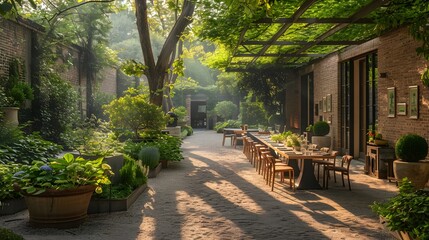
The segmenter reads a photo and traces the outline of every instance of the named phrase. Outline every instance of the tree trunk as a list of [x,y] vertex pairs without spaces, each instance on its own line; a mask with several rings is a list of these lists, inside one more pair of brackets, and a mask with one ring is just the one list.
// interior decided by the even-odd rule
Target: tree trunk
[[147,4],[146,0],[135,0],[137,25],[139,33],[140,42],[143,53],[144,60],[147,67],[145,73],[148,81],[150,92],[150,102],[158,106],[162,106],[163,101],[164,83],[167,72],[171,65],[170,60],[171,55],[175,49],[180,37],[185,29],[191,22],[191,18],[195,8],[195,4],[189,0],[185,0],[183,4],[182,11],[175,24],[169,34],[164,44],[156,63],[155,62],[151,45],[147,13]]

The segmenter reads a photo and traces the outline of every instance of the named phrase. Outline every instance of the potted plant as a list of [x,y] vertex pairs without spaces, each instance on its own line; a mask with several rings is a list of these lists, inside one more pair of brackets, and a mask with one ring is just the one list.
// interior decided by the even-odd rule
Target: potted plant
[[429,209],[429,191],[415,190],[411,182],[406,177],[401,183],[399,189],[399,194],[396,196],[383,203],[379,203],[375,202],[371,207],[373,211],[379,215],[382,223],[387,226],[387,228],[395,233],[395,237],[399,239],[429,239],[429,218],[427,209]]
[[0,106],[2,107],[5,121],[13,123],[17,125],[18,123],[18,111],[20,106],[27,100],[33,100],[33,92],[29,84],[24,81],[23,64],[19,59],[13,59],[9,64],[8,72],[7,76],[0,79]]
[[319,121],[315,123],[312,128],[313,132],[313,137],[312,135],[311,141],[312,143],[317,145],[319,148],[326,147],[331,148],[331,138],[330,136],[326,136],[328,135],[330,131],[330,127],[328,123],[324,121]]
[[426,140],[419,135],[415,134],[405,134],[398,139],[395,145],[395,154],[400,159],[393,162],[393,169],[396,179],[401,180],[406,177],[410,180],[416,189],[422,189],[428,181],[429,177],[429,161],[424,160],[428,153],[428,144]]
[[148,178],[153,178],[157,176],[161,169],[161,165],[159,161],[160,159],[160,153],[158,148],[153,146],[142,147],[138,155],[138,159],[141,160],[141,161],[143,165],[148,167],[149,171]]
[[19,165],[14,163],[8,164],[0,164],[0,216],[3,215],[13,214],[20,211],[26,209],[25,201],[21,194],[14,189],[13,184],[14,183],[13,174],[19,170]]
[[15,187],[24,195],[29,213],[30,223],[35,226],[64,228],[77,227],[86,219],[89,202],[94,191],[101,192],[103,184],[110,184],[109,175],[113,174],[109,165],[104,163],[102,158],[89,161],[79,157],[75,158],[72,154],[68,153],[61,158],[51,160],[47,163],[40,161],[33,161],[33,165],[23,165],[20,171],[16,172],[13,177],[15,180]]

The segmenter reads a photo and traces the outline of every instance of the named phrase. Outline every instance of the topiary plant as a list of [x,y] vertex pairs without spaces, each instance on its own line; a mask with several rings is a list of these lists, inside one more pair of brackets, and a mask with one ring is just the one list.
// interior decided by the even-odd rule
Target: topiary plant
[[22,236],[15,233],[11,230],[4,228],[0,228],[0,239],[5,240],[24,240],[24,238]]
[[316,122],[313,127],[313,132],[315,136],[324,136],[328,134],[330,130],[330,127],[328,123],[324,121],[318,121],[320,122]]
[[397,141],[395,145],[395,152],[397,157],[404,161],[409,162],[417,162],[420,160],[425,159],[428,153],[428,144],[426,140],[422,137],[416,134],[405,134],[400,137]]
[[141,160],[143,165],[145,165],[149,167],[149,169],[154,169],[158,166],[160,158],[160,153],[158,148],[156,147],[150,146],[148,147],[143,147],[138,154],[139,160]]

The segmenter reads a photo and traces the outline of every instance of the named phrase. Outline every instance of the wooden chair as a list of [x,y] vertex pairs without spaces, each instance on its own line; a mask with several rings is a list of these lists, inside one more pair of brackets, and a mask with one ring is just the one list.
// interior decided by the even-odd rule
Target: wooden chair
[[225,139],[227,138],[230,138],[231,142],[231,146],[233,145],[233,141],[234,133],[230,132],[224,130],[223,133],[223,138],[222,145],[223,147],[225,143]]
[[327,179],[329,176],[329,172],[332,171],[333,171],[334,176],[336,172],[340,172],[342,177],[343,188],[344,187],[345,187],[344,179],[344,175],[347,175],[348,181],[349,190],[351,191],[351,187],[349,174],[349,170],[350,164],[353,159],[354,158],[350,155],[344,155],[342,158],[340,166],[334,166],[336,165],[330,166],[329,165],[324,168],[324,174],[326,177],[326,189],[328,189],[328,183]]
[[280,173],[280,181],[284,183],[284,179],[285,173],[288,173],[289,181],[290,188],[294,190],[295,192],[295,184],[294,171],[292,167],[285,164],[276,163],[276,159],[272,156],[268,154],[265,157],[268,163],[267,166],[268,167],[267,172],[267,181],[270,186],[271,184],[271,191],[275,190],[274,189],[275,179],[277,173]]
[[261,174],[262,166],[262,161],[263,161],[261,152],[270,150],[265,145],[261,144],[257,144],[255,150],[256,148],[255,157],[255,167],[258,174]]
[[[320,178],[320,165],[323,165],[323,167],[330,166],[335,166],[336,160],[336,156],[338,155],[338,151],[332,151],[330,155],[330,157],[323,159],[313,159],[312,163],[313,163],[315,167],[317,164],[317,178],[318,182]],[[324,174],[323,176],[323,180],[325,178]],[[333,161],[330,160],[332,159]],[[334,177],[335,179],[335,176]]]
[[237,142],[239,141],[243,142],[243,139],[245,132],[244,130],[234,130],[233,139],[233,145],[235,149],[237,146]]

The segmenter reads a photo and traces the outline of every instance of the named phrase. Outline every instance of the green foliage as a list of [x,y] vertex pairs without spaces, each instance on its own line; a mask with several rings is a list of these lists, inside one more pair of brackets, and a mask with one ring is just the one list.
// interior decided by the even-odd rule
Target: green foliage
[[139,138],[139,130],[150,130],[159,131],[165,127],[167,119],[161,108],[153,104],[149,103],[144,95],[139,95],[133,96],[130,94],[126,94],[126,95],[118,99],[113,100],[111,103],[105,106],[105,112],[109,115],[112,125],[116,128],[121,128],[130,130],[134,132],[135,138]]
[[148,166],[151,170],[156,168],[158,166],[160,158],[160,153],[158,148],[156,147],[149,146],[147,147],[142,147],[138,155],[140,161],[141,160],[143,165]]
[[146,183],[147,181],[147,176],[149,169],[144,166],[143,166],[141,160],[137,161],[131,157],[127,155],[124,155],[124,158],[125,162],[123,166],[120,170],[121,181],[121,185],[130,186],[132,190]]
[[72,130],[62,135],[62,138],[68,148],[78,151],[80,155],[85,155],[101,157],[112,155],[119,152],[122,147],[122,145],[119,141],[114,133],[108,128],[108,124],[97,119],[93,115],[93,117],[82,122]]
[[28,84],[22,80],[25,79],[24,72],[24,64],[18,59],[13,59],[9,64],[8,72],[9,72],[8,76],[0,79],[1,86],[4,93],[4,97],[1,103],[4,106],[9,106],[18,107],[22,105],[26,100],[32,100],[34,96],[33,95],[33,91],[29,84]]
[[36,119],[36,124],[40,125],[40,134],[46,139],[59,143],[61,143],[61,134],[72,128],[72,127],[80,118],[78,107],[78,94],[72,85],[68,82],[60,78],[58,74],[47,69],[41,76],[40,95],[39,93],[40,101],[40,118]]
[[193,133],[193,128],[190,126],[181,126],[181,131],[183,132],[185,129],[187,132],[187,136],[191,136]]
[[214,110],[217,115],[221,117],[225,120],[229,120],[234,118],[235,115],[236,117],[237,111],[238,109],[236,104],[235,104],[230,101],[220,101],[222,102],[218,102],[215,107]]
[[263,106],[263,102],[252,102],[248,101],[246,102],[242,102],[241,104],[240,115],[241,113],[242,122],[251,125],[263,124],[267,124],[268,120],[267,118],[267,114]]
[[305,130],[307,132],[313,132],[313,124],[312,126],[311,124],[307,126]]
[[295,134],[289,134],[287,137],[287,146],[290,147],[299,147],[301,145],[299,140],[299,136]]
[[186,107],[182,106],[178,106],[180,107],[176,107],[172,109],[172,112],[176,114],[178,118],[178,122],[182,122],[186,120],[185,119],[188,113],[187,114],[187,110]]
[[214,128],[214,130],[218,133],[222,133],[224,128],[240,128],[241,124],[241,121],[237,120],[227,120],[229,121],[221,122],[217,122]]
[[324,136],[328,134],[330,130],[330,127],[328,123],[324,121],[319,121],[315,123],[313,127],[313,132],[315,136]]
[[182,151],[180,147],[182,142],[179,138],[164,134],[155,134],[141,142],[137,143],[131,141],[127,141],[124,149],[124,153],[131,156],[132,158],[137,159],[139,158],[138,155],[140,151],[143,147],[147,147],[151,146],[159,148],[160,158],[161,160],[176,161],[181,161],[183,158]]
[[108,164],[103,163],[103,158],[99,158],[91,161],[84,159],[80,157],[74,158],[72,154],[68,153],[61,158],[52,159],[47,163],[40,161],[33,161],[33,165],[23,165],[19,171],[15,173],[13,177],[16,181],[16,183],[20,189],[28,194],[36,195],[44,192],[48,189],[62,190],[75,188],[79,186],[92,185],[96,186],[96,192],[100,193],[102,190],[101,186],[105,184],[110,184],[109,176],[114,174]]
[[374,212],[386,219],[387,225],[388,228],[393,231],[401,231],[408,232],[412,239],[429,239],[429,192],[422,190],[415,190],[412,185],[411,181],[406,178],[404,178],[399,186],[399,194],[396,196],[383,203],[379,203],[375,202],[371,207]]
[[1,202],[2,200],[18,198],[21,196],[19,192],[15,191],[14,187],[13,186],[14,181],[13,176],[15,173],[19,171],[20,165],[11,163],[9,164],[0,164],[0,208],[1,206]]
[[[15,233],[12,230],[1,227],[0,228],[0,239],[5,240],[24,240],[24,238],[22,236]],[[0,7],[1,9],[1,5]]]
[[61,146],[46,140],[42,139],[39,135],[35,134],[31,134],[24,137],[8,145],[0,146],[0,162],[10,162],[19,163],[32,164],[33,161],[48,162],[49,159],[54,157],[62,151],[62,147]]
[[136,60],[126,60],[121,66],[121,70],[126,74],[130,76],[135,76],[139,77],[143,75],[144,75],[145,71],[147,68],[143,63],[135,61]]
[[404,161],[409,162],[416,162],[423,159],[427,156],[428,152],[428,144],[426,140],[422,137],[416,134],[405,134],[400,137],[397,141],[395,145],[395,152],[396,156]]
[[103,105],[107,105],[108,104],[115,99],[115,96],[111,94],[104,93],[100,91],[96,91],[94,95],[93,113],[95,116],[96,117],[103,120],[108,121],[108,116],[107,116],[104,114]]
[[0,146],[3,145],[8,145],[17,141],[23,137],[23,134],[20,128],[14,124],[12,124],[2,121],[0,121]]

